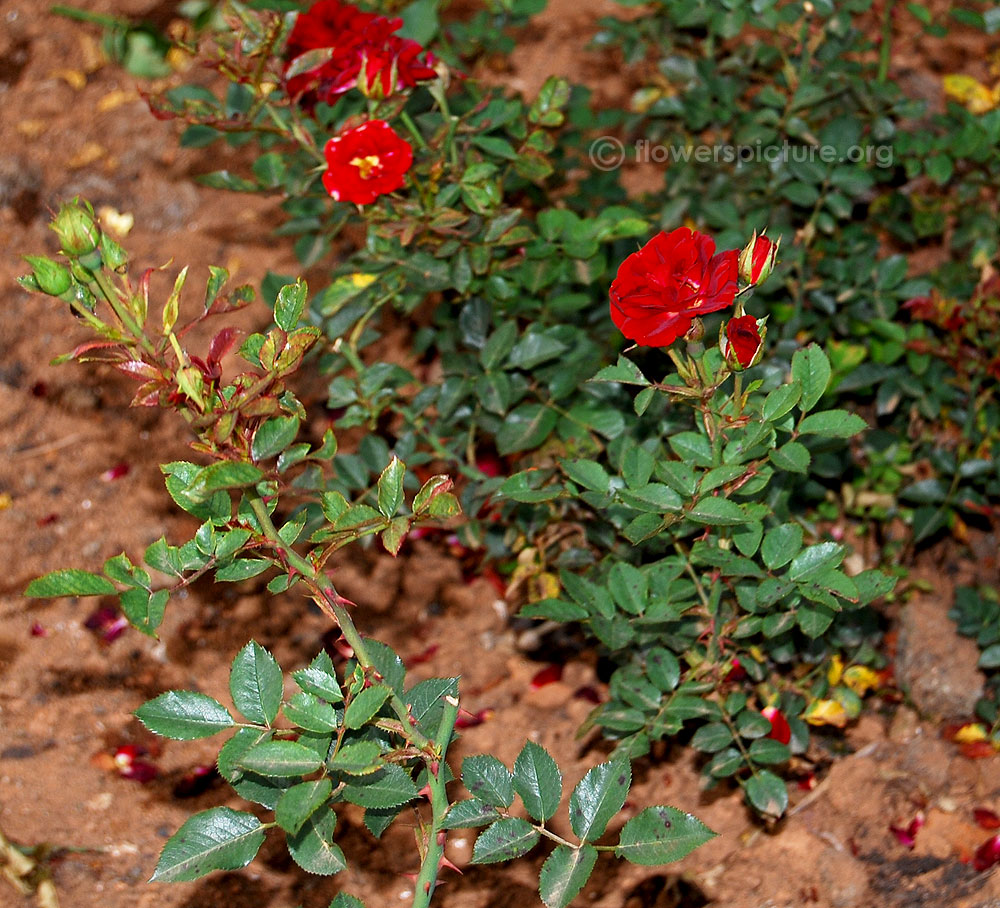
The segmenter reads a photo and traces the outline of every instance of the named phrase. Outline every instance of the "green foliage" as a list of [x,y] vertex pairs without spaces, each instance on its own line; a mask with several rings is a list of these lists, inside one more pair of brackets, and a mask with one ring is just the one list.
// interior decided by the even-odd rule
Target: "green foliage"
[[[693,816],[669,807],[647,807],[623,826],[617,845],[597,845],[611,819],[622,809],[631,783],[630,762],[620,759],[593,767],[572,790],[569,800],[569,821],[580,842],[573,844],[547,832],[546,823],[556,813],[562,796],[562,779],[554,760],[541,746],[528,741],[517,758],[511,771],[492,755],[470,756],[463,761],[462,782],[475,797],[453,804],[445,819],[445,828],[464,826],[487,826],[478,834],[473,850],[473,863],[482,864],[511,860],[528,853],[546,836],[559,842],[540,870],[539,893],[547,908],[562,908],[572,901],[589,879],[601,850],[638,864],[655,865],[679,860],[716,835]],[[530,819],[508,814],[517,793]]]

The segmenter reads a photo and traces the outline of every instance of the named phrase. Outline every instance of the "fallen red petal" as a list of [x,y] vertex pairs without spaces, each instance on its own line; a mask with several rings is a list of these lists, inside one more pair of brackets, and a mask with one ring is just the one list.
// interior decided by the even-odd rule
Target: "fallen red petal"
[[562,679],[563,667],[558,664],[552,664],[538,671],[532,678],[529,686],[531,690],[535,690]]
[[491,719],[495,714],[495,710],[491,708],[485,708],[473,713],[463,710],[460,711],[456,719],[455,728],[459,729],[476,727]]
[[47,637],[49,632],[40,622],[36,621],[31,624],[30,631],[30,635],[33,637]]
[[130,465],[126,462],[120,462],[102,474],[101,479],[107,482],[115,481],[127,475],[130,471]]
[[980,759],[990,757],[995,755],[996,751],[989,741],[976,741],[964,743],[960,746],[959,751],[963,756],[969,759]]
[[174,785],[173,794],[175,798],[186,798],[198,796],[211,788],[221,778],[216,768],[210,765],[199,765],[183,775]]
[[981,828],[989,830],[1000,829],[1000,815],[988,808],[974,808],[973,812],[974,820]]
[[404,664],[408,668],[427,662],[436,654],[439,649],[439,644],[431,644],[419,653],[413,655],[404,660]]
[[54,523],[60,518],[57,512],[51,512],[41,517],[36,522],[37,527],[43,527]]
[[761,712],[764,717],[771,723],[771,730],[768,735],[768,737],[787,745],[791,739],[791,729],[786,719],[781,711],[775,707],[765,707]]
[[995,835],[980,845],[975,852],[973,859],[973,867],[978,871],[982,872],[996,865],[1000,860],[1000,835]]
[[602,700],[597,690],[591,686],[586,685],[579,688],[573,693],[573,698],[585,700],[594,704],[600,704]]
[[915,839],[917,834],[924,824],[925,820],[924,816],[922,812],[918,812],[908,825],[905,828],[893,825],[888,828],[895,836],[901,845],[911,849],[915,846]]

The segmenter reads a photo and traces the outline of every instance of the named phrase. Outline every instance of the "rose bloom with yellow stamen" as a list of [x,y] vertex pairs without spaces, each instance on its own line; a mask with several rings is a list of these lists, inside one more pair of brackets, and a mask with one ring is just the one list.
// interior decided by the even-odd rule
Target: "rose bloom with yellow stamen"
[[413,154],[411,146],[383,120],[372,120],[330,139],[324,149],[327,167],[322,179],[324,187],[333,199],[363,205],[372,203],[380,196],[394,191],[404,186],[406,174],[412,164]]

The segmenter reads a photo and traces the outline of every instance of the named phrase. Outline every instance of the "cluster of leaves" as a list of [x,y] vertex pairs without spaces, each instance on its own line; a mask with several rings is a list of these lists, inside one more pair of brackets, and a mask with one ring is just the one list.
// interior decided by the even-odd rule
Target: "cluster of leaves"
[[[748,665],[742,687],[765,683],[803,660],[818,665],[833,654],[871,663],[875,621],[863,607],[890,588],[883,579],[852,580],[838,570],[845,551],[830,541],[804,547],[803,502],[819,502],[850,465],[843,446],[865,423],[841,410],[811,413],[828,386],[849,374],[854,349],[833,348],[832,361],[815,349],[797,353],[791,384],[784,377],[797,344],[787,343],[714,434],[690,410],[676,407],[631,364],[612,366],[620,343],[607,317],[605,289],[616,267],[656,220],[667,225],[686,215],[717,230],[722,245],[743,245],[751,222],[794,236],[796,211],[812,209],[811,180],[844,221],[875,184],[869,163],[838,163],[832,174],[810,162],[792,171],[717,171],[706,189],[708,169],[672,172],[667,205],[626,206],[616,176],[585,165],[586,149],[595,132],[619,126],[622,114],[593,115],[586,92],[551,78],[531,102],[452,76],[382,100],[348,91],[332,105],[298,106],[282,93],[282,42],[289,20],[236,4],[233,33],[218,35],[208,52],[231,84],[221,98],[202,87],[182,86],[153,102],[157,112],[186,120],[185,144],[256,141],[261,152],[246,175],[222,171],[204,178],[211,185],[238,191],[283,191],[288,219],[278,232],[291,237],[304,264],[320,262],[348,223],[364,228],[365,243],[333,267],[331,281],[308,305],[332,345],[321,361],[340,428],[364,426],[371,432],[357,454],[339,456],[320,496],[365,494],[389,457],[399,457],[419,469],[437,460],[463,475],[464,539],[501,559],[519,555],[515,578],[528,588],[528,615],[581,623],[622,665],[618,679],[645,672],[646,652],[662,634],[679,670],[675,684],[628,700],[614,683],[613,698],[594,719],[632,755],[697,718],[716,718],[735,654]],[[360,209],[331,202],[319,180],[319,147],[362,113],[395,123],[415,147],[408,188]],[[736,131],[776,127],[741,141],[784,141],[806,127],[775,124],[736,104],[735,76],[705,71],[707,56],[687,75],[682,128],[701,130],[712,120]],[[805,63],[782,105],[826,118],[822,139],[844,153],[861,138],[849,117],[833,117],[834,98],[847,91],[835,69],[819,89],[812,83],[859,38],[841,19],[822,34],[839,40]],[[902,255],[876,263],[874,239],[864,236],[868,266],[851,259],[822,279],[830,294],[860,284],[877,312],[865,311],[866,330],[894,335],[893,312],[913,291]],[[420,364],[409,369],[368,357],[385,306],[395,307],[415,324],[411,347]],[[806,252],[793,251],[792,303],[775,310],[787,333],[817,324],[802,274]],[[826,696],[823,685],[776,683],[754,698],[759,707],[778,701],[793,718]],[[427,42],[439,36],[446,57],[450,30],[417,3],[403,10],[404,34]],[[755,791],[762,766],[781,762],[770,738],[727,766]],[[780,54],[756,43],[725,51],[752,55],[740,65],[777,67]],[[656,718],[677,693],[703,705],[677,722]],[[829,213],[819,205],[802,250],[829,231]],[[673,111],[652,105],[642,123],[651,137]],[[850,68],[850,90],[872,92],[860,62]],[[739,649],[718,645],[707,655],[706,628],[719,645],[738,628]],[[752,695],[740,691],[726,715],[736,721]],[[509,477],[515,456],[533,462],[533,471]],[[750,800],[780,814],[772,782],[767,796]],[[719,382],[703,404],[725,413]],[[635,590],[626,598],[607,588],[612,579]],[[622,384],[640,385],[634,408]],[[714,92],[734,102],[718,112]],[[759,386],[775,395],[765,410]],[[789,19],[791,5],[767,14]],[[691,20],[690,33],[714,25]],[[606,591],[595,601],[588,583]]]
[[[962,520],[988,518],[978,468],[964,473],[955,465],[986,450],[995,474],[996,418],[979,418],[983,385],[991,380],[986,363],[969,361],[977,376],[972,382],[928,353],[949,345],[948,332],[900,319],[902,302],[929,294],[932,285],[959,299],[972,299],[982,269],[997,256],[996,202],[1000,171],[997,144],[1000,116],[994,92],[967,76],[946,77],[943,87],[951,96],[943,112],[925,116],[926,101],[913,97],[891,76],[894,34],[919,29],[939,37],[955,26],[995,32],[999,23],[988,3],[933,13],[922,4],[876,4],[870,1],[732,4],[687,1],[658,5],[636,20],[605,19],[598,42],[620,46],[631,64],[655,62],[655,75],[634,95],[625,135],[655,147],[688,148],[701,141],[733,153],[704,159],[672,155],[664,165],[664,191],[649,201],[665,224],[686,216],[716,232],[724,245],[763,227],[797,241],[765,296],[775,330],[790,338],[803,333],[827,346],[838,396],[871,404],[887,435],[872,433],[862,447],[847,506],[853,514],[881,519],[900,515],[911,524],[915,542],[925,541],[949,525],[961,535]],[[872,219],[905,252],[943,245],[952,254],[944,266],[909,279],[905,254],[880,258],[880,239],[865,225]],[[930,469],[936,478],[931,501],[925,485],[907,490]],[[964,450],[949,442],[958,433],[965,439]],[[741,40],[753,27],[755,38]]]
[[[334,875],[347,865],[335,838],[338,802],[361,805],[369,831],[379,837],[405,807],[427,797],[430,818],[418,814],[420,863],[414,905],[429,906],[442,867],[448,828],[491,824],[477,844],[473,859],[483,863],[517,857],[545,836],[559,843],[543,869],[539,888],[547,906],[566,906],[585,883],[602,848],[640,864],[677,860],[714,835],[694,818],[669,807],[650,808],[626,823],[617,846],[594,845],[625,800],[631,773],[627,759],[595,768],[571,794],[572,826],[582,840],[574,846],[544,827],[562,798],[561,773],[545,750],[529,742],[511,774],[491,756],[471,759],[464,776],[477,797],[452,813],[446,787],[451,778],[446,758],[459,709],[458,678],[430,679],[406,689],[404,663],[387,645],[361,637],[324,567],[330,555],[341,546],[375,533],[394,555],[414,522],[452,517],[460,510],[447,475],[430,476],[405,508],[406,465],[382,443],[363,444],[358,454],[339,455],[334,432],[327,431],[318,447],[296,440],[306,411],[285,383],[320,334],[314,327],[299,327],[308,291],[300,280],[276,293],[273,329],[247,337],[239,352],[251,368],[224,385],[220,358],[237,343],[233,329],[218,331],[204,360],[186,351],[179,340],[200,320],[250,302],[247,287],[223,298],[224,271],[212,268],[203,311],[197,319],[177,329],[185,271],[180,273],[155,325],[149,324],[151,269],[134,285],[128,277],[128,254],[101,229],[89,204],[77,200],[63,206],[53,220],[66,264],[41,256],[26,257],[33,271],[20,280],[24,288],[60,299],[97,336],[60,360],[102,361],[143,382],[132,404],[172,409],[190,424],[196,450],[213,461],[206,466],[184,461],[163,464],[167,490],[177,506],[203,522],[190,540],[176,547],[161,538],[146,548],[143,568],[123,553],[106,560],[101,574],[77,569],[56,570],[30,583],[27,597],[117,596],[130,623],[154,637],[170,595],[212,570],[219,582],[239,582],[272,570],[267,589],[274,594],[298,586],[335,622],[353,656],[340,678],[326,651],[291,677],[299,690],[286,700],[284,677],[272,655],[252,641],[233,660],[229,687],[240,721],[217,699],[197,691],[167,691],[136,712],[151,731],[181,741],[236,730],[219,751],[219,771],[239,795],[274,812],[274,821],[263,822],[253,813],[218,806],[190,817],[164,847],[154,880],[193,880],[211,871],[241,868],[254,858],[269,828],[281,827],[293,859],[308,872]],[[359,495],[344,495],[345,481],[383,455],[389,459],[374,483]],[[506,813],[513,800],[495,766],[499,766],[537,825]],[[479,770],[499,786],[492,794],[479,790]],[[292,513],[279,527],[272,521],[280,503]],[[510,835],[525,824],[531,832],[512,845]],[[156,586],[150,569],[171,579],[168,586]],[[294,547],[302,540],[310,547],[303,556]],[[472,817],[471,804],[490,805]]]
[[[767,768],[786,763],[809,744],[805,720],[823,724],[831,721],[825,698],[830,688],[825,672],[798,677],[790,670],[804,663],[818,666],[839,652],[851,653],[854,663],[876,662],[874,622],[865,607],[892,590],[895,580],[876,569],[849,576],[841,568],[847,549],[833,540],[807,544],[803,525],[791,502],[821,460],[865,427],[862,418],[840,409],[816,410],[831,376],[831,364],[815,344],[793,356],[789,381],[775,374],[730,397],[719,388],[726,373],[716,348],[687,369],[716,377],[707,383],[701,418],[684,431],[658,431],[671,397],[683,396],[683,385],[650,382],[626,357],[597,374],[596,381],[637,386],[635,406],[652,425],[644,443],[627,436],[610,445],[607,460],[568,458],[512,476],[500,486],[500,495],[518,502],[557,508],[562,520],[573,520],[573,509],[585,508],[604,518],[587,517],[587,535],[593,566],[584,576],[563,568],[553,586],[562,593],[527,602],[521,616],[584,624],[619,665],[610,680],[610,699],[595,710],[589,721],[620,742],[617,751],[635,757],[647,753],[652,742],[696,727],[691,744],[712,757],[704,769],[711,779],[738,777],[752,806],[764,813],[779,816],[788,804],[784,783]],[[791,718],[792,741],[776,741],[761,708],[774,705]],[[844,721],[861,710],[858,696],[846,688],[835,693]]]
[[989,738],[995,746],[1000,745],[1000,602],[995,589],[962,587],[957,589],[955,603],[948,615],[955,621],[960,633],[975,640],[982,651],[978,665],[987,675],[987,683],[984,695],[976,704],[976,715],[990,726]]

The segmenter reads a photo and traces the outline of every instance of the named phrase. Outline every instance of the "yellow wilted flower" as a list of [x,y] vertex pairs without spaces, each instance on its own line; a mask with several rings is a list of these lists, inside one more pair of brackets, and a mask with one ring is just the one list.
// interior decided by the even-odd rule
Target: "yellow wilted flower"
[[860,696],[877,687],[879,680],[878,674],[869,667],[858,665],[852,665],[843,672],[843,684]]
[[945,94],[963,104],[971,112],[977,114],[985,113],[997,107],[1000,102],[1000,92],[997,87],[990,88],[971,76],[959,74],[944,75],[943,82],[943,87]]
[[953,741],[964,744],[987,740],[988,736],[985,727],[978,723],[971,723],[963,726],[955,733]]
[[802,717],[806,722],[812,725],[830,725],[840,728],[845,727],[849,720],[849,715],[843,706],[835,700],[824,699],[814,701],[807,709]]
[[843,661],[839,655],[834,655],[831,660],[827,672],[827,679],[829,684],[833,686],[839,683],[843,674],[844,668]]

